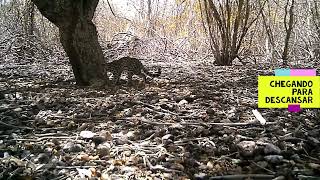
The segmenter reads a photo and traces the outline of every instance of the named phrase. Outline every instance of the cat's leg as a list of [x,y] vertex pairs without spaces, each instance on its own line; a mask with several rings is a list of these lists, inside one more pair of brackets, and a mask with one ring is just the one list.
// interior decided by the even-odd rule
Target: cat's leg
[[130,85],[132,84],[132,80],[133,72],[128,71],[130,72],[127,73],[127,84]]
[[113,74],[114,84],[117,85],[119,84],[120,76],[121,78],[121,73],[118,72],[114,72]]
[[145,74],[141,72],[140,75],[141,78],[143,78],[143,83],[147,83],[146,75]]

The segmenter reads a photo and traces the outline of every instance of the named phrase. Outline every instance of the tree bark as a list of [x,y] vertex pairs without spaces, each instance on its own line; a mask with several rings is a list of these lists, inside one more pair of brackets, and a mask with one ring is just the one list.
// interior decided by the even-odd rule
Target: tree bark
[[23,58],[27,58],[25,57],[32,58],[34,55],[34,48],[30,48],[33,46],[34,30],[34,17],[35,13],[34,11],[35,7],[31,0],[26,0],[24,6],[23,22],[23,26],[24,34],[23,32],[24,38],[24,42],[22,46],[21,52],[23,52]]
[[293,22],[294,15],[293,11],[294,7],[294,0],[291,0],[291,4],[289,10],[289,21],[287,25],[287,19],[288,9],[289,1],[287,1],[286,8],[285,7],[286,12],[285,13],[284,22],[286,33],[284,48],[282,55],[283,63],[283,65],[288,66],[288,59],[289,47],[289,43],[290,37],[292,33],[294,21]]
[[151,0],[147,0],[147,17],[146,15],[147,19],[147,36],[149,37],[153,37],[154,35],[154,26],[153,21],[151,15],[152,17],[152,5]]
[[99,1],[100,0],[32,0],[35,5],[36,5],[43,16],[53,23],[59,28],[60,40],[64,49],[68,56],[73,70],[77,85],[81,85],[85,86],[92,85],[103,85],[108,80],[103,75],[103,53],[100,45],[98,41],[97,31],[95,26],[92,21],[96,7]]
[[24,11],[24,35],[28,36],[29,37],[33,35],[34,35],[34,4],[29,0],[28,0],[25,2]]

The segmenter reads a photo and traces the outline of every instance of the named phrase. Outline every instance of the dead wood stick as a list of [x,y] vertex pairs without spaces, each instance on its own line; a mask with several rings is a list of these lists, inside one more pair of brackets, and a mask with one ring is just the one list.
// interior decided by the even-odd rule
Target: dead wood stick
[[175,145],[179,144],[179,145],[183,143],[186,143],[192,141],[198,141],[207,139],[209,137],[202,137],[200,138],[196,138],[184,139],[176,141],[174,141],[174,144],[177,144]]
[[94,168],[99,166],[57,166],[54,168],[59,169],[70,169],[85,168]]
[[[157,110],[158,108],[157,107],[150,104],[145,103],[140,101],[135,101],[136,104],[141,104],[148,107],[153,109],[155,111],[159,111]],[[164,109],[160,107],[159,107],[161,111],[174,115],[178,115],[178,114],[168,110]]]
[[40,137],[55,136],[68,136],[68,134],[64,133],[47,133],[43,134],[34,134],[35,136]]
[[144,160],[146,165],[147,166],[152,170],[158,170],[164,172],[171,172],[169,173],[176,172],[182,172],[177,170],[171,169],[167,169],[169,168],[164,167],[161,165],[157,165],[153,166],[150,162],[147,157],[143,157]]
[[166,115],[170,114],[169,113],[158,111],[160,110],[156,110],[152,108],[146,107],[146,109],[147,109],[154,112],[158,113],[162,115],[162,114]]
[[[127,117],[128,118],[121,118],[118,120],[138,120],[142,122],[157,125],[173,125],[177,124],[189,126],[187,125],[203,125],[207,126],[210,125],[227,126],[240,126],[255,125],[259,125],[261,124],[257,122],[239,123],[204,123],[188,122],[170,123],[155,122],[148,120],[144,119],[146,118],[141,118],[135,117],[131,118]],[[266,125],[271,125],[276,124],[276,122],[267,122]]]
[[308,158],[315,161],[319,161],[320,160],[314,157],[308,156],[310,155],[301,154],[301,156]]
[[48,137],[43,137],[35,139],[15,139],[13,140],[20,141],[25,141],[36,142],[41,141],[47,139],[70,139],[79,137],[77,136],[63,136],[59,137],[51,136],[46,136]]
[[240,174],[236,175],[227,175],[221,176],[209,177],[210,180],[222,180],[220,179],[229,180],[239,180],[252,178],[253,179],[270,179],[270,180],[274,178],[274,175],[262,174]]
[[0,121],[0,124],[6,127],[16,129],[25,129],[32,130],[34,129],[29,127],[23,126],[17,126],[9,124],[8,124],[2,121]]
[[297,178],[300,179],[305,179],[314,180],[318,180],[319,178],[319,176],[314,176],[302,175],[298,175]]
[[261,166],[253,161],[250,162],[252,163],[256,166],[270,173],[271,174],[277,174],[275,172],[271,170]]

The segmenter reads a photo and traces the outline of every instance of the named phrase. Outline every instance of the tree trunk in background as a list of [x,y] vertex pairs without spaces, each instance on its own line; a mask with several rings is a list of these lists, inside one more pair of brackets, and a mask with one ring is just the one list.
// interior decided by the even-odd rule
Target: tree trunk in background
[[34,35],[34,5],[31,0],[28,0],[24,3],[26,3],[24,9],[25,7],[24,12],[24,34],[28,36],[30,36]]
[[320,59],[320,8],[318,3],[320,3],[316,0],[313,1],[312,13],[312,17],[313,25],[314,25],[317,37],[316,40],[317,38],[316,42],[317,41],[314,46],[315,46],[313,52],[314,50],[315,58]]
[[24,48],[20,51],[25,53],[23,58],[28,58],[32,59],[35,53],[35,49],[33,48],[34,44],[33,46],[34,39],[33,41],[34,35],[34,21],[34,15],[35,13],[34,8],[35,10],[34,3],[30,0],[26,0],[25,3],[24,7],[23,22],[23,26],[24,34],[23,32],[24,38],[24,45],[20,47],[23,47]]
[[[276,61],[276,51],[275,49],[276,45],[274,39],[274,32],[270,18],[271,11],[270,4],[268,6],[268,10],[267,14],[270,16],[268,17],[267,18],[263,10],[262,13],[261,11],[263,25],[266,32],[267,38],[266,36],[265,42],[265,47],[267,60],[268,59],[273,65]],[[260,4],[261,7],[264,5]],[[273,13],[275,13],[274,11]],[[272,10],[273,12],[273,9]]]
[[103,75],[103,53],[100,45],[98,41],[97,31],[95,26],[92,21],[93,16],[99,0],[32,0],[35,5],[36,5],[43,16],[53,23],[59,28],[60,40],[69,58],[77,84],[85,86],[91,85],[100,86],[104,84],[107,79]]
[[155,30],[154,23],[152,16],[152,11],[153,13],[152,6],[152,2],[151,0],[147,0],[147,14],[146,16],[147,20],[146,18],[147,28],[147,37],[154,37],[155,33],[154,35]]
[[283,65],[287,66],[288,64],[288,60],[289,46],[289,42],[290,38],[293,28],[293,24],[294,24],[293,20],[294,16],[293,12],[294,6],[294,0],[291,0],[291,3],[289,11],[289,22],[287,23],[288,8],[289,0],[288,0],[286,6],[286,10],[284,19],[284,23],[286,31],[285,43],[283,53],[282,55]]

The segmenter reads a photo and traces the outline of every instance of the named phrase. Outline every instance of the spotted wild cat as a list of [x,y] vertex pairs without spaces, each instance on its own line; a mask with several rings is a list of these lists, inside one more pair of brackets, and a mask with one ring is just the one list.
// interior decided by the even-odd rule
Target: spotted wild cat
[[127,76],[128,82],[126,83],[130,84],[132,81],[132,76],[135,75],[139,76],[139,77],[143,78],[143,81],[146,82],[146,75],[150,76],[151,77],[156,77],[160,76],[161,72],[161,70],[159,67],[157,73],[150,73],[143,65],[139,59],[130,57],[122,57],[122,58],[106,64],[105,71],[107,72],[111,72],[113,75],[113,82],[114,84],[118,84],[122,73],[125,71],[127,72]]

